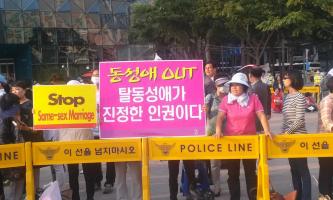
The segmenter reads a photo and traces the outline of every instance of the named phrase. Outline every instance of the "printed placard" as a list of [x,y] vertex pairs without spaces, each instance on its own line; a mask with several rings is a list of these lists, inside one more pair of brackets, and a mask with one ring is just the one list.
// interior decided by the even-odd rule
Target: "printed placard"
[[162,136],[194,136],[205,135],[205,115],[202,110],[204,103],[203,68],[201,60],[187,60],[181,61],[141,61],[119,62],[100,62],[100,138]]
[[259,143],[258,136],[226,136],[220,139],[216,139],[213,137],[196,137],[174,138],[153,138],[149,139],[149,158],[152,160],[189,160],[212,159],[257,159],[259,156]]
[[97,121],[96,92],[96,85],[91,85],[38,85],[33,87],[33,105],[34,113],[33,117],[34,121],[34,129],[48,129],[71,128],[92,128],[96,126]]

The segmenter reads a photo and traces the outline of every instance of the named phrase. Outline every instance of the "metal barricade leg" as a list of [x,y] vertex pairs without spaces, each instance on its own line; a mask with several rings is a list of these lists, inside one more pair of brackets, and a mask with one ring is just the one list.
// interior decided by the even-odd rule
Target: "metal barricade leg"
[[267,161],[267,137],[264,135],[260,135],[259,138],[259,155],[258,174],[257,200],[265,200],[270,199],[269,188],[270,188],[269,183],[269,173]]
[[148,144],[148,140],[147,138],[143,138],[142,141],[142,191],[143,200],[150,200],[150,185],[149,168],[149,157]]
[[34,179],[34,174],[32,162],[32,146],[31,142],[27,142],[26,144],[25,142],[25,148],[26,166],[26,196],[28,200],[35,200],[35,196]]

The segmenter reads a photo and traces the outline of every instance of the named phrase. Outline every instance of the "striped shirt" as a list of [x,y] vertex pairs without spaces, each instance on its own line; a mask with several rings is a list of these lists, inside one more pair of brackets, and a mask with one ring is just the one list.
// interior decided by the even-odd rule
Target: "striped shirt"
[[331,93],[323,99],[322,100],[320,103],[320,112],[319,119],[321,119],[317,121],[319,121],[319,131],[322,132],[331,132],[333,125],[333,93]]
[[297,133],[305,133],[307,132],[305,126],[305,114],[306,100],[304,96],[300,93],[298,92],[294,94],[287,94],[285,97],[283,105],[283,125],[282,129],[283,133],[288,133],[292,134]]

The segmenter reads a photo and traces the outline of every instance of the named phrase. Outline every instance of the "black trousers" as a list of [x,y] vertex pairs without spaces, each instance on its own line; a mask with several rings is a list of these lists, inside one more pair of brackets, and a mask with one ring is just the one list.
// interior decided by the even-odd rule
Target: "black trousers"
[[233,200],[240,200],[241,193],[240,186],[240,178],[239,180],[240,172],[240,161],[242,161],[244,169],[246,182],[248,198],[252,200],[256,199],[257,183],[256,164],[256,159],[244,159],[242,160],[236,159],[234,160],[226,160],[227,167],[228,171],[228,180],[227,180],[230,193],[230,199]]
[[115,182],[116,173],[115,172],[115,167],[114,162],[110,162],[106,163],[106,181],[104,185],[107,184],[111,184],[113,186]]
[[5,196],[4,192],[3,181],[4,181],[3,178],[4,180],[2,173],[0,169],[0,200],[5,200]]
[[[110,162],[106,163],[106,182],[103,184],[111,184],[113,186],[115,182],[115,175],[116,177],[115,170],[115,166],[113,162]],[[103,179],[102,163],[96,163],[97,165],[96,164],[97,169],[97,173],[95,182],[98,184],[100,184]]]
[[103,180],[102,163],[96,163],[96,174],[95,183],[100,186],[101,185],[101,181]]
[[293,185],[294,189],[297,190],[297,195],[296,200],[311,200],[311,178],[307,162],[307,158],[289,158],[288,160],[289,162]]
[[[93,200],[94,198],[94,184],[96,179],[97,165],[96,163],[83,163],[82,166],[84,174],[85,181],[86,187],[87,200]],[[72,200],[80,200],[79,189],[79,183],[78,179],[79,173],[79,165],[77,164],[68,164],[68,168],[69,180],[70,187],[73,193],[72,196]]]
[[[178,184],[179,166],[180,160],[168,160],[169,180],[170,200],[175,200],[177,199],[178,189]],[[195,161],[193,160],[184,160],[183,162],[184,166],[190,185],[195,183]]]
[[332,199],[333,197],[332,193],[332,189],[333,167],[333,157],[321,157],[323,158],[318,158],[319,160],[319,167],[320,165],[319,172],[319,192],[324,195],[329,195]]

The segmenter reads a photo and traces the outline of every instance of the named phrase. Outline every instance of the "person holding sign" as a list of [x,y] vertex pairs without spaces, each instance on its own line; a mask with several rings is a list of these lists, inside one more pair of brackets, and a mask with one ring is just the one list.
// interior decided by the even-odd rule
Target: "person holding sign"
[[[319,132],[323,132],[327,133],[328,132],[332,133],[333,131],[333,81],[333,77],[331,77],[327,80],[326,85],[330,92],[326,97],[324,97],[320,103],[319,128]],[[333,170],[332,172],[333,164],[333,157],[320,157],[319,160],[319,192],[321,193],[320,197],[327,199],[333,199],[332,189],[333,181]]]
[[[93,140],[94,136],[92,130],[88,128],[84,128],[80,129],[78,128],[73,128],[71,129],[60,129],[59,132],[59,141],[70,141],[89,140]],[[86,186],[86,188],[87,200],[93,200],[94,198],[94,185],[96,177],[97,169],[97,164],[95,163],[82,163],[82,165]],[[70,187],[73,193],[72,194],[72,200],[80,200],[79,189],[79,182],[78,178],[79,174],[79,165],[77,164],[68,164],[68,169],[69,181]],[[80,85],[81,83],[75,80],[72,80],[67,83],[67,85]]]
[[[307,133],[305,125],[305,114],[306,100],[303,94],[299,92],[303,87],[303,80],[300,72],[294,71],[289,71],[284,75],[283,82],[285,87],[287,88],[288,92],[284,99],[283,106],[283,123],[282,132],[285,134],[290,134]],[[297,192],[297,200],[311,200],[311,178],[307,162],[307,158],[288,158],[291,170],[292,180],[294,188]]]
[[[32,100],[27,98],[27,90],[29,89],[25,83],[21,81],[17,81],[12,85],[11,92],[19,97],[20,105],[20,120],[19,122],[20,126],[19,131],[20,133],[23,137],[24,142],[39,142],[43,141],[43,138],[42,131],[34,131],[32,127],[33,127]],[[36,195],[40,190],[39,186],[40,176],[40,168],[35,167],[34,170],[35,189]]]
[[[0,110],[1,108],[0,117],[0,145],[7,144],[14,144],[19,140],[19,136],[17,135],[17,131],[19,127],[19,98],[15,95],[10,93],[8,94],[4,94],[0,99]],[[15,168],[11,169],[6,169],[13,174],[13,182],[9,188],[8,196],[5,196],[3,185],[3,178],[2,173],[5,170],[0,171],[0,200],[11,199],[15,200],[18,199],[22,199],[23,195],[24,185],[24,176],[25,170],[21,168]]]
[[[215,137],[219,139],[224,136],[231,136],[252,135],[256,135],[256,125],[255,120],[257,116],[264,130],[264,134],[271,137],[270,128],[262,105],[257,95],[248,93],[249,86],[247,76],[243,73],[236,73],[226,85],[229,86],[229,94],[223,98],[219,108],[216,124],[216,132]],[[228,160],[228,183],[230,194],[232,200],[239,200],[241,195],[240,188],[240,182],[239,178],[240,172],[240,162],[239,158],[234,160]],[[248,195],[250,200],[256,199],[257,184],[256,165],[256,159],[244,159],[242,160],[244,168]],[[222,124],[225,119],[225,126],[222,131]]]

